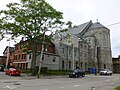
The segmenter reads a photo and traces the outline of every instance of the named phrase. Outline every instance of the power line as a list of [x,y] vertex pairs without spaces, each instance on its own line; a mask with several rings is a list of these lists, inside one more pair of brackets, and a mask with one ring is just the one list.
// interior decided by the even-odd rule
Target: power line
[[118,23],[114,23],[106,26],[112,26],[118,24],[120,24],[120,22],[116,22]]

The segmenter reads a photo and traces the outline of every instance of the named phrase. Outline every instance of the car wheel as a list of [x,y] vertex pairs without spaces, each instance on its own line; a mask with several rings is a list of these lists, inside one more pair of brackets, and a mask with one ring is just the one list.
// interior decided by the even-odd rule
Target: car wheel
[[11,72],[10,75],[11,76],[12,76]]
[[77,78],[78,76],[76,73],[75,77]]
[[85,74],[83,74],[82,77],[85,77]]

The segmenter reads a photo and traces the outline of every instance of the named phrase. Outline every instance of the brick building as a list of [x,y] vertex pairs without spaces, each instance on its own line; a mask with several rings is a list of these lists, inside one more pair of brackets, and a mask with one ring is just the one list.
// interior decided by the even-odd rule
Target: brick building
[[7,62],[8,66],[8,67],[12,65],[14,58],[14,47],[6,46],[6,47],[3,53],[3,56],[6,57],[5,66],[6,64],[7,59],[8,60],[8,64]]
[[[16,67],[18,67],[24,69],[29,69],[31,68],[32,58],[32,51],[31,47],[32,49],[31,45],[35,43],[30,43],[30,42],[26,40],[27,41],[20,41],[19,43],[15,44],[14,55],[13,65]],[[54,69],[56,70],[57,69],[58,71],[59,67],[59,55],[57,55],[55,51],[55,47],[53,43],[49,41],[48,41],[44,43],[44,47],[45,45],[44,49],[42,67],[48,67],[48,69]],[[36,67],[38,67],[40,62],[40,57],[41,45],[39,42],[36,47],[37,49],[38,55],[36,57]]]

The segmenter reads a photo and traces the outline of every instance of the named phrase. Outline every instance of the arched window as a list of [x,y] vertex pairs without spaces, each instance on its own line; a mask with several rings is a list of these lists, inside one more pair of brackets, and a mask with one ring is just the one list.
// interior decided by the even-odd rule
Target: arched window
[[106,64],[104,64],[104,69],[106,69]]
[[76,62],[76,70],[78,67],[78,62]]
[[71,61],[69,61],[69,69],[71,69]]
[[62,69],[64,69],[64,59],[62,62]]

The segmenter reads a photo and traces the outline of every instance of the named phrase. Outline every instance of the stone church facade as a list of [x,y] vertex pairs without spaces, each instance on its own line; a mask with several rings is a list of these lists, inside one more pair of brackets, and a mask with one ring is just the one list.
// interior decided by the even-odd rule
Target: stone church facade
[[110,36],[110,30],[104,26],[102,25],[98,22],[94,23],[91,21],[84,23],[74,28],[69,29],[68,31],[63,33],[59,33],[59,32],[55,34],[54,41],[55,46],[56,50],[56,54],[57,52],[60,56],[59,61],[59,69],[62,70],[71,70],[76,68],[85,69],[83,70],[88,70],[88,68],[97,68],[95,69],[99,70],[107,68],[112,70],[113,66],[112,61],[111,47]]

